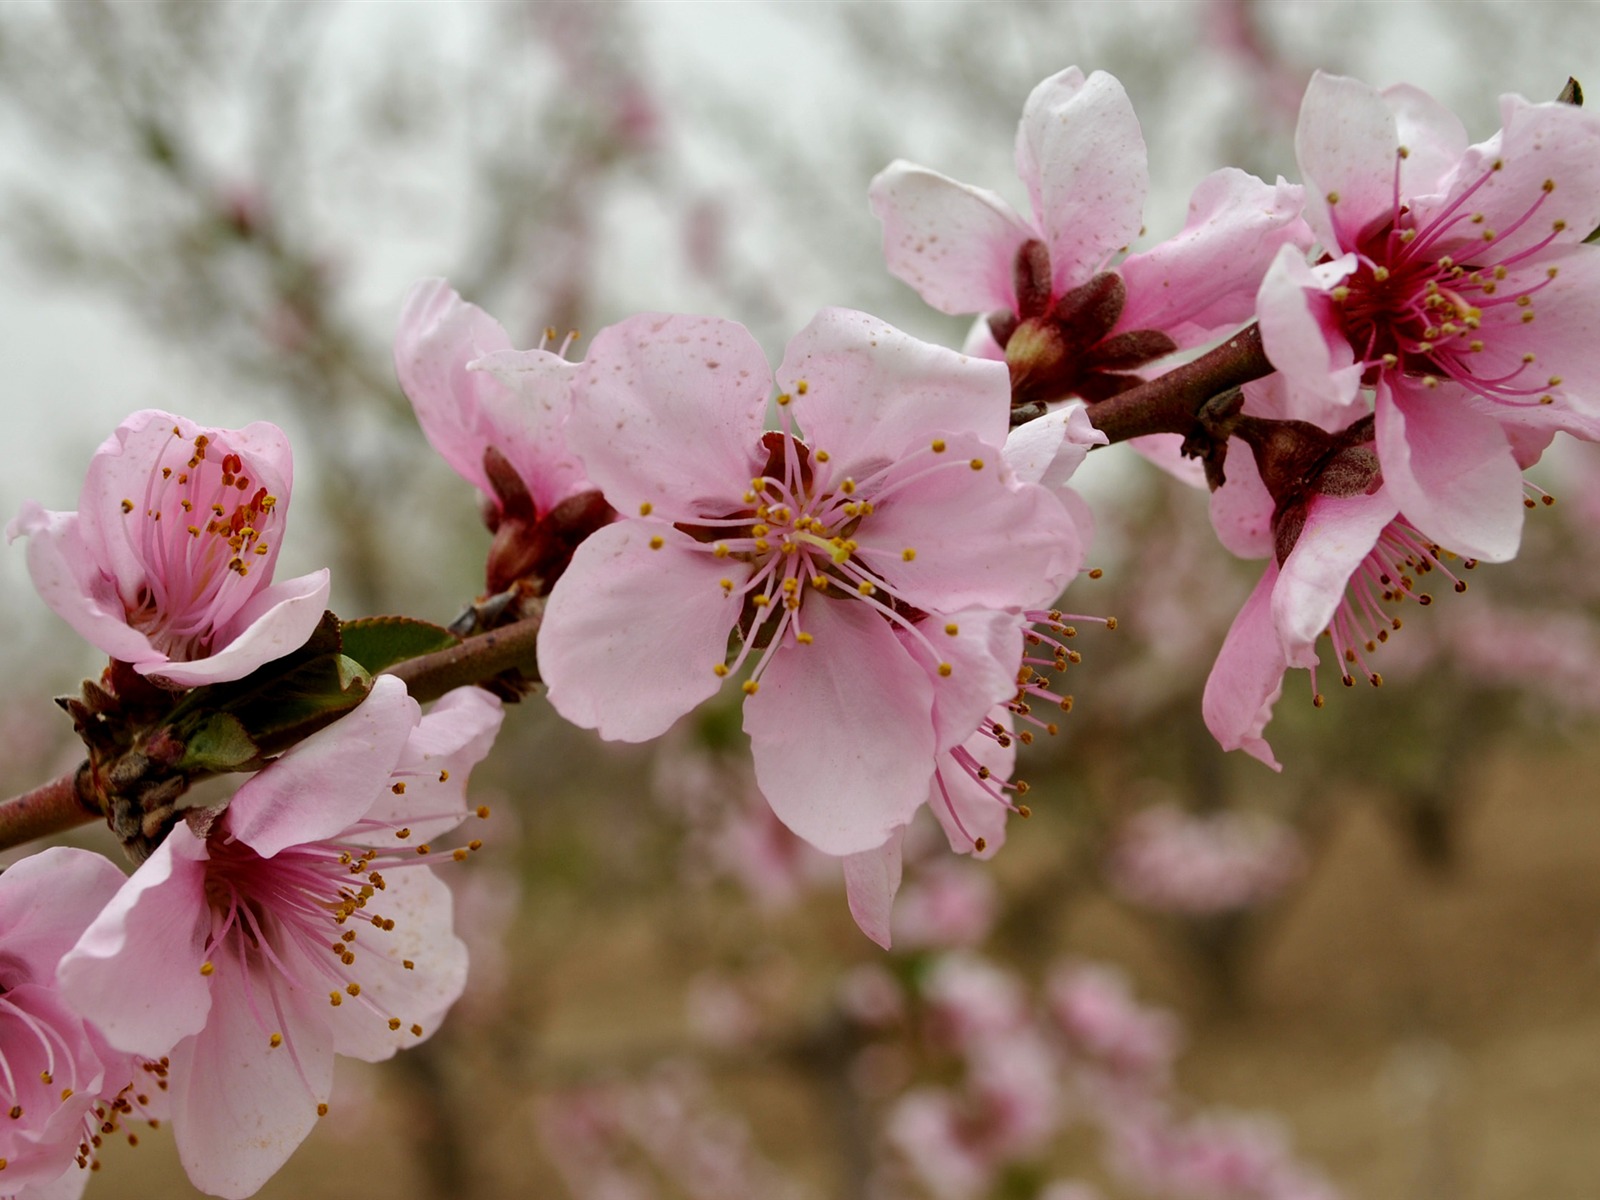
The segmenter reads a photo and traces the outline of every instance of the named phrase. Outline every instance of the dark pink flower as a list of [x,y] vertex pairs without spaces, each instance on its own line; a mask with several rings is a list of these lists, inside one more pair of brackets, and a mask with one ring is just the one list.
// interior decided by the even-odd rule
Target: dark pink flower
[[467,949],[451,930],[451,893],[425,864],[466,851],[432,853],[426,842],[453,829],[466,815],[464,791],[468,770],[485,754],[502,718],[497,701],[479,689],[459,689],[422,717],[400,682],[381,675],[361,707],[299,744],[245,784],[203,834],[181,823],[124,885],[62,961],[59,974],[65,995],[120,1049],[169,1060],[173,1123],[180,1156],[195,1185],[223,1197],[249,1196],[279,1168],[327,1107],[335,1053],[375,1062],[428,1036],[463,989]]
[[48,512],[30,500],[7,528],[7,537],[29,536],[28,562],[34,585],[49,606],[95,646],[160,683],[185,687],[238,679],[303,645],[321,618],[329,595],[329,572],[325,569],[280,584],[271,582],[286,521],[292,477],[291,449],[281,430],[262,421],[238,430],[205,428],[163,411],[145,410],[131,415],[93,455],[76,512]]
[[1582,241],[1600,222],[1600,115],[1565,103],[1533,104],[1512,95],[1501,100],[1502,131],[1472,147],[1460,122],[1428,95],[1405,85],[1380,92],[1354,79],[1317,73],[1307,90],[1296,134],[1297,157],[1307,184],[1307,216],[1325,253],[1322,262],[1309,266],[1294,248],[1283,249],[1262,282],[1258,305],[1265,350],[1294,386],[1338,404],[1355,404],[1363,384],[1376,389],[1376,447],[1387,487],[1408,519],[1429,538],[1485,560],[1501,561],[1515,555],[1521,529],[1521,469],[1559,429],[1600,439],[1600,252]]

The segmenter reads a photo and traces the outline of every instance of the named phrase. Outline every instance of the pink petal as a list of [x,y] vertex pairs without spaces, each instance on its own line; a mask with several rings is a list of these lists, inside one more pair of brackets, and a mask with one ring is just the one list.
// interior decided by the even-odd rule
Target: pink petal
[[744,727],[751,739],[757,782],[775,814],[797,835],[825,853],[840,856],[880,847],[896,828],[906,824],[926,797],[936,749],[932,720],[933,689],[925,673],[901,647],[887,622],[863,604],[844,599],[807,604],[803,614],[814,645],[787,644],[774,654],[760,680],[760,690],[745,702]]
[[862,559],[906,601],[928,612],[951,612],[974,607],[1005,608],[1038,607],[1054,600],[1081,568],[1084,554],[1076,524],[1057,496],[1040,486],[1013,482],[1000,454],[969,437],[950,437],[937,469],[929,471],[928,455],[896,464],[886,473],[885,494],[854,535]]
[[1291,666],[1310,667],[1318,661],[1313,647],[1317,638],[1327,629],[1344,597],[1351,576],[1376,545],[1381,534],[1398,513],[1398,504],[1389,488],[1380,488],[1375,494],[1344,497],[1317,496],[1311,503],[1300,536],[1282,567],[1271,603],[1272,618],[1287,662]]
[[891,918],[893,901],[902,879],[902,849],[905,830],[903,826],[896,829],[882,846],[844,856],[842,865],[849,909],[858,926],[866,936],[885,950],[891,949]]
[[180,823],[118,891],[59,965],[58,979],[65,996],[118,1049],[158,1058],[182,1039],[202,1028],[212,1007],[211,980],[200,974],[211,917],[204,893],[206,846]]
[[28,536],[27,564],[34,587],[46,604],[89,643],[117,660],[138,664],[167,661],[167,657],[151,645],[147,637],[127,624],[126,612],[112,580],[101,572],[82,541],[79,514],[46,511],[30,500],[6,529],[8,540]]
[[[1499,235],[1494,243],[1496,261],[1545,239],[1557,220],[1566,223],[1558,241],[1579,242],[1600,223],[1600,117],[1592,110],[1557,102],[1533,104],[1515,95],[1501,98],[1502,130],[1495,137],[1468,150],[1447,182],[1449,197],[1419,210],[1418,220],[1425,220],[1447,201],[1488,176],[1467,202],[1467,212],[1484,214],[1484,224],[1458,226],[1462,239],[1479,239],[1485,226]],[[1512,228],[1537,201],[1537,212],[1517,229]],[[1543,191],[1546,180],[1555,184],[1548,196]]]
[[233,836],[268,859],[287,847],[328,840],[356,823],[390,785],[390,776],[419,717],[419,705],[409,697],[404,684],[393,676],[382,675],[373,680],[371,693],[353,711],[302,741],[239,788],[228,805],[226,821]]
[[1090,423],[1086,405],[1074,403],[1066,405],[1012,429],[1005,439],[1003,452],[1006,463],[1016,477],[1023,482],[1040,484],[1054,491],[1065,485],[1093,447],[1108,444],[1108,437]]
[[[741,588],[752,573],[748,563],[714,557],[701,544],[662,522],[625,520],[603,528],[582,543],[549,599],[538,641],[538,662],[552,704],[564,718],[613,740],[644,741],[663,733],[671,723],[717,691],[722,680],[712,669],[726,661],[728,640],[743,607]],[[650,549],[654,536],[663,539],[661,550]],[[734,585],[729,593],[720,584],[724,578]]]
[[1400,162],[1402,196],[1408,199],[1442,192],[1447,186],[1446,179],[1468,148],[1468,135],[1460,119],[1447,108],[1422,90],[1410,85],[1402,84],[1383,89],[1382,96],[1394,116],[1399,145],[1405,147],[1409,154]]
[[57,965],[125,882],[125,876],[104,856],[77,848],[51,847],[22,859],[0,872],[0,929],[3,933],[0,960],[7,972],[0,986],[13,986],[22,979],[53,982]]
[[485,445],[492,445],[503,454],[528,487],[541,514],[570,496],[592,487],[583,464],[567,444],[565,426],[573,406],[573,388],[581,367],[550,352],[537,350],[504,351],[482,357],[468,364],[468,373],[490,376],[499,386],[485,380],[479,391],[479,411]]
[[[394,921],[394,929],[360,931],[355,948],[362,1003],[326,1008],[337,1053],[375,1063],[430,1037],[466,986],[468,949],[452,930],[453,899],[450,889],[426,867],[385,872],[386,887],[382,895],[382,915]],[[401,1016],[401,1028],[391,1031],[384,1014]],[[422,1035],[412,1033],[413,1024],[422,1027]]]
[[1129,245],[1139,236],[1148,181],[1145,143],[1133,108],[1120,82],[1102,71],[1087,78],[1074,66],[1038,84],[1026,101],[1016,140],[1016,167],[1032,198],[1037,225],[1043,230],[1049,251],[1054,291],[1061,295],[1102,269],[1113,254]]
[[759,450],[772,378],[764,354],[744,326],[716,318],[642,314],[600,331],[591,346],[575,388],[573,411],[566,438],[612,506],[627,516],[648,504],[670,520],[727,515],[765,458]]
[[913,338],[867,314],[839,308],[822,309],[790,342],[777,375],[780,388],[794,397],[791,406],[809,446],[830,453],[837,476],[860,476],[928,445],[935,436],[969,432],[993,446],[1003,445],[1009,427],[1010,375],[1001,363],[977,359]]
[[497,389],[493,377],[470,373],[468,365],[486,355],[511,349],[510,339],[500,324],[477,306],[464,302],[444,279],[427,279],[414,284],[406,297],[399,320],[394,349],[395,368],[402,389],[411,402],[426,439],[452,468],[486,495],[494,495],[482,463],[486,443],[479,408],[483,394]]
[[1517,553],[1523,520],[1521,471],[1499,423],[1462,402],[1456,389],[1445,385],[1431,392],[1408,381],[1387,379],[1378,384],[1376,414],[1376,445],[1386,485],[1406,518],[1427,537],[1460,554],[1492,562],[1507,561]]
[[1198,459],[1186,457],[1182,454],[1183,436],[1175,434],[1152,434],[1130,439],[1126,444],[1144,459],[1182,483],[1192,488],[1203,489],[1207,487],[1203,463]]
[[[397,793],[390,787],[381,788],[374,803],[362,814],[365,824],[385,827],[373,841],[386,847],[391,844],[392,828],[406,824],[419,844],[455,827],[466,815],[466,788],[471,770],[486,756],[502,724],[504,713],[499,699],[480,688],[471,686],[454,689],[435,703],[409,735],[394,770],[395,777],[405,783],[405,792]],[[351,840],[373,844],[356,833]],[[443,814],[434,819],[420,819],[423,814]]]
[[[931,617],[918,623],[916,633],[902,629],[895,631],[905,649],[927,674],[934,690],[933,713],[937,742],[941,749],[962,744],[994,706],[1013,697],[1023,650],[1023,618],[1018,614],[980,609]],[[951,667],[947,676],[940,673],[941,664]]]
[[1236,440],[1230,443],[1225,462],[1226,481],[1223,487],[1211,493],[1209,511],[1214,530],[1225,548],[1241,558],[1261,558],[1272,554],[1274,547],[1272,526],[1275,504],[1262,481],[1251,450],[1244,442]]
[[[1500,285],[1509,294],[1539,285],[1531,306],[1535,319],[1523,323],[1525,310],[1515,305],[1500,305],[1483,309],[1481,337],[1486,347],[1483,353],[1472,356],[1471,365],[1477,376],[1492,378],[1516,371],[1526,353],[1536,357],[1518,377],[1517,383],[1530,388],[1543,388],[1587,416],[1600,416],[1600,246],[1578,245],[1550,249],[1511,269]],[[1526,409],[1528,421],[1562,419],[1550,409],[1566,408],[1559,404]],[[1561,380],[1550,387],[1551,376]]]
[[1306,218],[1326,251],[1334,255],[1356,247],[1365,236],[1394,217],[1395,179],[1399,142],[1395,116],[1381,94],[1358,80],[1317,71],[1310,81],[1301,108],[1295,138],[1296,154],[1306,187]]
[[1283,675],[1288,666],[1271,620],[1271,596],[1278,577],[1277,563],[1270,559],[1267,568],[1230,628],[1206,684],[1201,705],[1207,727],[1224,750],[1241,749],[1277,772],[1282,769],[1262,735],[1282,690]]
[[[243,969],[237,962],[219,965],[212,981],[214,1002],[210,1019],[201,1032],[180,1042],[171,1052],[172,1125],[180,1159],[196,1188],[232,1200],[253,1195],[283,1164],[316,1124],[318,1103],[327,1103],[332,1085],[333,1047],[326,1017],[327,997],[291,987],[272,976],[269,969]],[[270,1034],[282,1033],[283,1045],[271,1047]]]
[[1301,217],[1303,189],[1280,180],[1274,187],[1245,172],[1230,168],[1215,172],[1200,183],[1191,197],[1184,231],[1147,251],[1129,256],[1118,268],[1128,289],[1127,303],[1118,326],[1124,330],[1155,329],[1166,333],[1184,347],[1199,344],[1226,328],[1242,324],[1254,314],[1258,288],[1267,269],[1282,246],[1308,250],[1313,236]]
[[325,568],[295,579],[271,585],[256,593],[219,636],[220,650],[207,657],[184,662],[170,660],[135,663],[138,673],[180,687],[192,687],[244,678],[263,665],[281,658],[306,644],[327,609],[331,585],[330,570]]
[[1315,404],[1335,408],[1350,406],[1356,399],[1363,370],[1339,324],[1327,290],[1355,269],[1354,254],[1312,269],[1296,247],[1284,245],[1264,276],[1256,303],[1262,341],[1268,358],[1287,378],[1289,388],[1304,393]]
[[913,288],[932,308],[952,314],[1016,311],[1013,275],[1017,251],[1024,242],[1039,236],[999,194],[967,185],[898,159],[874,178],[869,188],[869,207],[883,225],[884,254],[889,272]]

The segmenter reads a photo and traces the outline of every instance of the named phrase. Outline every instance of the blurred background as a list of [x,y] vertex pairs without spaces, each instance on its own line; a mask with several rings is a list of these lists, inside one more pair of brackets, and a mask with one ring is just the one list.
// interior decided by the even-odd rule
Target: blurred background
[[[1033,814],[991,864],[955,860],[928,834],[911,854],[892,955],[868,944],[847,916],[836,862],[812,855],[776,825],[756,796],[734,706],[708,706],[656,746],[616,748],[561,725],[536,697],[515,710],[474,791],[494,808],[486,850],[452,877],[474,977],[449,1024],[422,1049],[377,1068],[343,1062],[331,1113],[263,1196],[542,1197],[606,1200],[839,1197],[843,1200],[1487,1200],[1600,1196],[1600,636],[1600,450],[1558,445],[1537,477],[1558,502],[1530,514],[1522,557],[1447,595],[1377,654],[1386,686],[1336,695],[1314,712],[1304,677],[1291,677],[1272,732],[1283,775],[1219,751],[1200,724],[1199,691],[1258,565],[1232,561],[1210,534],[1203,496],[1118,451],[1094,455],[1079,476],[1098,518],[1097,579],[1075,583],[1065,607],[1119,618],[1116,633],[1083,622],[1070,718],[1022,755]],[[130,410],[160,406],[218,426],[269,418],[291,431],[299,461],[284,578],[332,562],[340,615],[398,612],[446,622],[479,592],[486,546],[472,491],[429,453],[393,380],[389,340],[408,283],[441,274],[531,346],[545,327],[589,333],[636,310],[709,311],[747,324],[773,357],[820,306],[862,307],[928,339],[959,345],[964,323],[934,313],[884,272],[866,183],[897,156],[1022,200],[1010,159],[1015,122],[1034,83],[1067,65],[1111,71],[1128,87],[1151,153],[1150,241],[1179,229],[1190,188],[1222,164],[1292,178],[1295,107],[1312,68],[1422,86],[1460,113],[1476,139],[1494,132],[1500,92],[1552,99],[1570,74],[1600,90],[1600,6],[1586,0],[1311,4],[1243,0],[802,4],[11,2],[0,9],[0,333],[8,375],[0,516],[29,499],[70,510],[91,451]],[[0,787],[18,792],[77,762],[67,721],[48,701],[103,665],[33,597],[19,546],[0,556],[8,687],[0,698]],[[90,1198],[190,1195],[168,1135],[108,1149]]]

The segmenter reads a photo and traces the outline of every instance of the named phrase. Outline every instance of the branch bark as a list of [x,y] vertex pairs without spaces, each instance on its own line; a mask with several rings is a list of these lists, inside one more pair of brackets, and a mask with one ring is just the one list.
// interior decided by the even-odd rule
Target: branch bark
[[1202,356],[1144,384],[1088,407],[1089,422],[1106,434],[1112,444],[1155,433],[1187,434],[1193,429],[1199,410],[1211,397],[1271,373],[1274,368],[1265,355],[1258,325],[1252,324],[1233,337]]

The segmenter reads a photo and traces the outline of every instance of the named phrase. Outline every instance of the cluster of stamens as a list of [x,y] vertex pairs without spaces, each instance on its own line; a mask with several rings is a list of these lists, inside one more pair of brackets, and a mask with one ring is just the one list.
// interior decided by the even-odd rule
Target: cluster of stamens
[[188,440],[175,425],[173,439],[139,502],[125,497],[120,503],[124,515],[148,522],[148,528],[130,535],[130,543],[143,553],[146,578],[138,596],[124,599],[129,621],[173,658],[196,658],[207,652],[213,614],[227,590],[243,587],[252,591],[256,585],[243,582],[255,564],[269,555],[278,499],[248,474],[241,456],[231,451],[216,455],[209,435],[199,434]]
[[[1535,321],[1534,296],[1558,276],[1557,266],[1511,280],[1512,271],[1542,253],[1565,230],[1565,221],[1555,220],[1544,238],[1511,252],[1500,249],[1506,240],[1533,219],[1557,185],[1547,179],[1525,212],[1503,231],[1486,227],[1484,214],[1470,210],[1469,199],[1505,166],[1499,159],[1443,210],[1419,226],[1400,199],[1400,163],[1409,153],[1401,147],[1396,161],[1392,220],[1360,244],[1356,270],[1332,291],[1346,334],[1372,384],[1384,370],[1420,376],[1428,387],[1450,379],[1489,399],[1516,406],[1551,404],[1562,380],[1554,375],[1538,381],[1534,353],[1522,353],[1515,368],[1498,376],[1486,376],[1474,369],[1472,358],[1484,351],[1487,338],[1505,339],[1512,330]],[[1477,249],[1463,250],[1462,235],[1471,233]],[[1438,252],[1447,239],[1455,249],[1454,255]],[[1329,193],[1329,203],[1337,205],[1337,193]]]

